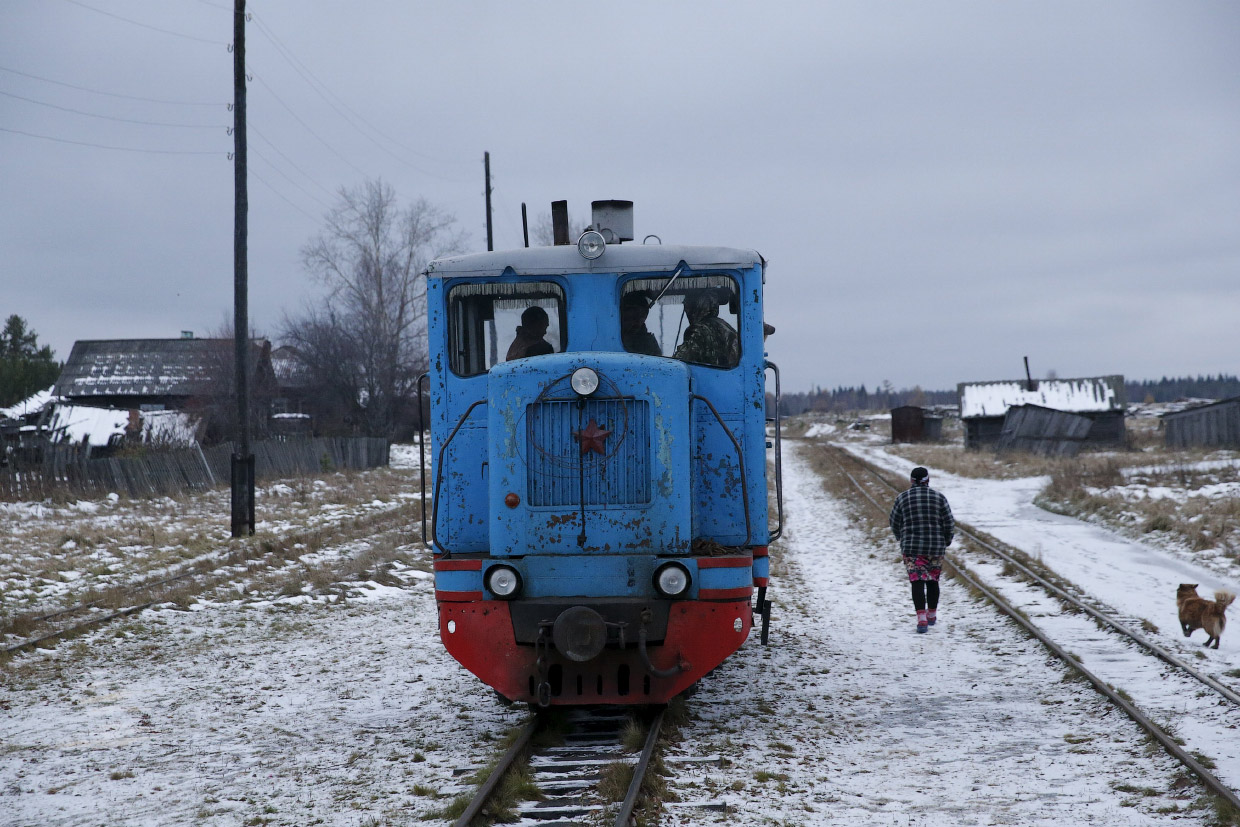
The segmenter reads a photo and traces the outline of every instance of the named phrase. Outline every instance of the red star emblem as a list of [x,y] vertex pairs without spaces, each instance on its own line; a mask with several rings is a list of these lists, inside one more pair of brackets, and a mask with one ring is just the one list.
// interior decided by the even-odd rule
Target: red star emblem
[[593,416],[586,427],[579,431],[573,432],[573,437],[580,443],[580,452],[584,455],[590,451],[594,451],[601,455],[605,454],[604,445],[606,438],[610,435],[610,431],[600,428]]

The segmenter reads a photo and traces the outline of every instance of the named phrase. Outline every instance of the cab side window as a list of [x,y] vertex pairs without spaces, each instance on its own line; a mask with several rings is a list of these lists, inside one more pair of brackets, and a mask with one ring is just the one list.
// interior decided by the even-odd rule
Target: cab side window
[[729,275],[694,275],[678,277],[668,285],[669,278],[646,278],[630,280],[622,289],[619,311],[622,343],[626,351],[673,357],[690,363],[730,369],[739,363],[739,293],[736,281]]
[[524,282],[517,283],[461,284],[450,288],[447,301],[450,368],[460,376],[472,376],[484,373],[497,363],[565,351],[567,345],[564,292],[555,282]]

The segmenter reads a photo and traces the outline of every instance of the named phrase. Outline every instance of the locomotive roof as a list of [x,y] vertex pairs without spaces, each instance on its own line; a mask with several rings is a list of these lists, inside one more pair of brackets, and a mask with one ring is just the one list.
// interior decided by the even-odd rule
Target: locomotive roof
[[608,245],[603,255],[591,261],[581,256],[575,244],[547,247],[535,247],[440,258],[430,263],[426,272],[427,276],[440,278],[463,276],[496,277],[510,268],[518,275],[561,275],[577,273],[654,272],[671,270],[683,260],[691,269],[749,269],[764,261],[756,251],[721,247],[677,245]]

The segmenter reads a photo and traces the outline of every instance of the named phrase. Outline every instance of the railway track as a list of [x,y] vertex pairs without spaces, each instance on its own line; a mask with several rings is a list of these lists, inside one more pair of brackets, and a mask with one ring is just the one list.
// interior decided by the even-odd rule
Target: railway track
[[[1080,659],[1052,640],[1019,609],[957,561],[947,558],[943,568],[971,586],[1030,633],[1070,668],[1088,681],[1201,780],[1213,793],[1240,811],[1240,796],[1212,773],[1202,760],[1189,753],[1174,736],[1156,723],[1129,699],[1083,665]],[[1112,617],[1029,565],[1011,550],[1005,549],[958,521],[957,532],[979,548],[998,558],[1057,600],[1087,615],[1101,627],[1131,643],[1150,656],[1157,658],[1211,692],[1224,703],[1240,707],[1240,695],[1167,651],[1119,620]],[[826,451],[858,493],[885,519],[889,510],[846,466],[846,462],[880,484],[883,495],[893,495],[901,490],[882,473],[860,458],[836,446],[829,446]]]
[[548,725],[549,716],[537,713],[530,719],[479,789],[462,815],[453,823],[455,827],[467,827],[487,810],[504,777],[527,755],[530,776],[539,793],[540,799],[521,803],[516,809],[522,826],[559,827],[596,823],[609,805],[602,801],[599,789],[604,774],[619,762],[633,766],[631,782],[613,820],[609,816],[606,823],[629,827],[659,738],[666,707],[655,707],[649,715],[643,748],[636,755],[627,751],[622,742],[623,733],[634,712],[626,708],[583,708],[569,710],[566,715],[567,730],[562,737],[563,743],[552,746],[534,746]]
[[[246,572],[259,569],[281,559],[288,560],[288,550],[305,543],[311,533],[299,532],[273,544],[267,542],[250,544],[220,557],[197,560],[168,576],[111,588],[104,596],[60,609],[18,618],[21,624],[35,631],[25,639],[0,648],[0,657],[7,657],[73,636],[185,595],[185,589],[190,588],[194,594],[200,594],[237,577],[239,568]],[[371,537],[405,530],[410,516],[406,508],[376,515],[355,528],[356,532]]]

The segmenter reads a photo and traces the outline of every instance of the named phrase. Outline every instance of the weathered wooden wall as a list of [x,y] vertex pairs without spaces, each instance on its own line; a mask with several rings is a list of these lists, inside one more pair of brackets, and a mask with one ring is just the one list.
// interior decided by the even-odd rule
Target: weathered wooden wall
[[1210,405],[1169,414],[1163,416],[1165,443],[1167,447],[1181,448],[1192,447],[1240,447],[1240,396]]

